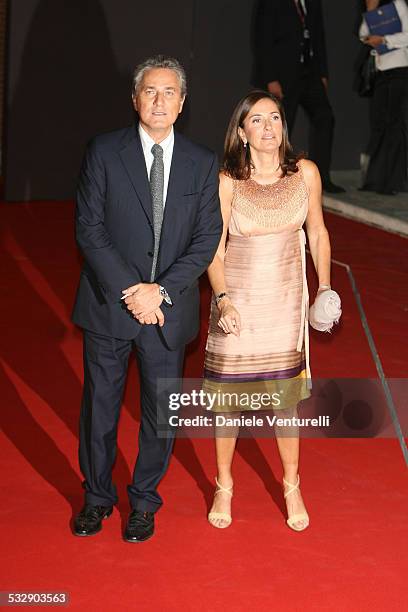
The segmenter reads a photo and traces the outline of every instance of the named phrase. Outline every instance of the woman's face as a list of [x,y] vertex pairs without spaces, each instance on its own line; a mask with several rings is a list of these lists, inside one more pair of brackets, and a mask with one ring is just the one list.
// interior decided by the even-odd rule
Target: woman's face
[[279,149],[282,142],[283,132],[283,126],[280,113],[276,103],[268,98],[263,98],[254,104],[244,121],[243,128],[238,128],[239,134],[244,143],[248,143],[251,148],[260,152],[273,152]]

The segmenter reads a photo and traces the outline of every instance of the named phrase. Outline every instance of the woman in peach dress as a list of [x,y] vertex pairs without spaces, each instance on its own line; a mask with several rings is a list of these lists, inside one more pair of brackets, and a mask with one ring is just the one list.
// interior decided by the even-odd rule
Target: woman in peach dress
[[[295,156],[289,143],[283,107],[279,99],[264,91],[254,90],[239,102],[232,116],[226,138],[223,168],[220,175],[220,192],[224,229],[217,253],[208,270],[214,296],[205,359],[204,390],[230,399],[213,407],[213,411],[237,417],[244,410],[252,410],[251,405],[242,406],[235,398],[260,393],[279,394],[279,404],[268,406],[281,416],[297,416],[297,403],[310,395],[309,343],[308,338],[308,294],[305,266],[305,234],[302,227],[305,221],[310,250],[319,280],[319,291],[330,289],[330,244],[322,213],[320,176],[315,163]],[[286,432],[275,430],[278,448],[283,468],[283,490],[287,506],[289,527],[300,532],[310,524],[299,487],[299,432],[293,429]],[[216,432],[217,486],[208,520],[214,527],[223,528],[230,526],[233,483],[231,470],[238,428]]]

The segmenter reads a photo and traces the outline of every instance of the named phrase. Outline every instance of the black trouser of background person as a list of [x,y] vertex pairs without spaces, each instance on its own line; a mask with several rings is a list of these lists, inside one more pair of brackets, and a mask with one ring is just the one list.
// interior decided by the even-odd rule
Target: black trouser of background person
[[309,142],[309,157],[318,166],[322,179],[323,185],[330,182],[330,173],[331,157],[335,120],[325,87],[320,76],[312,65],[303,67],[300,78],[285,88],[283,100],[290,139],[296,116],[298,105],[304,109],[310,121]]
[[377,72],[370,112],[371,133],[367,153],[370,158],[363,189],[375,191],[386,194],[392,194],[400,190],[404,187],[407,177],[407,130],[406,115],[408,104],[408,67],[401,67]]

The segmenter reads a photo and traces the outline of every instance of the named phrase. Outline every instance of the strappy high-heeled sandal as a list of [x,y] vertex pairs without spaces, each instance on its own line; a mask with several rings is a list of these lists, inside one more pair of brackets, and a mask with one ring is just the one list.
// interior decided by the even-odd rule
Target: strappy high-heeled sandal
[[[208,516],[208,520],[210,524],[214,527],[219,528],[225,528],[229,527],[232,521],[232,517],[230,514],[222,512],[209,512]],[[228,493],[232,498],[233,494],[232,491],[233,485],[227,488],[222,487],[215,476],[215,480],[217,488],[214,494],[214,498],[218,493],[223,492]],[[213,521],[217,520],[222,520],[226,522],[226,525],[223,526],[217,525]]]
[[[287,523],[290,528],[296,531],[302,531],[309,526],[309,517],[306,511],[302,513],[298,513],[293,515],[287,519]],[[283,483],[289,488],[284,494],[284,498],[289,497],[287,496],[299,489],[300,479],[299,475],[298,475],[296,484],[294,485],[283,479]],[[295,524],[300,521],[304,521],[305,523],[303,527],[296,527]]]

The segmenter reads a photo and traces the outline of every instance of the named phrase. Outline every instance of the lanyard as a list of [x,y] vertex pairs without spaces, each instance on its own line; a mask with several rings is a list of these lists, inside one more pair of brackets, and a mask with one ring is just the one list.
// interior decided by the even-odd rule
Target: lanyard
[[303,30],[303,39],[301,45],[301,53],[300,60],[302,64],[306,64],[310,59],[313,55],[313,50],[311,49],[310,34],[309,30],[306,24],[306,12],[301,1],[302,0],[294,0],[296,9],[299,17],[301,21]]
[[305,24],[306,15],[302,5],[301,0],[294,0],[295,6],[299,17],[304,28]]

